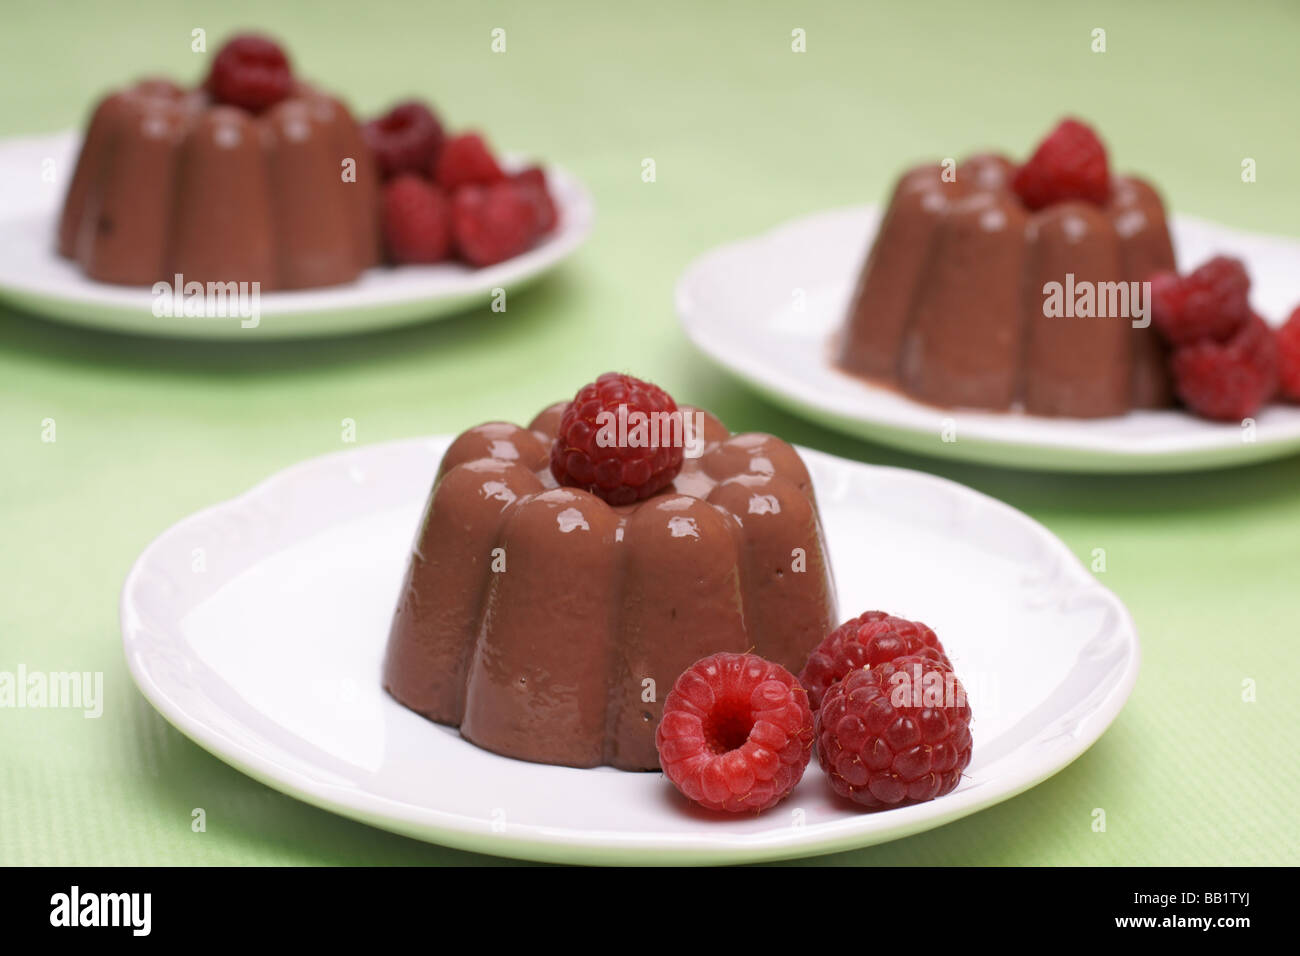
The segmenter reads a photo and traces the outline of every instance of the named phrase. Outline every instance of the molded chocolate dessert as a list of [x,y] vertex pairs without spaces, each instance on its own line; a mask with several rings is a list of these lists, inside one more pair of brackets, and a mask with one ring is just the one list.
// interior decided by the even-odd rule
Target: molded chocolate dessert
[[531,761],[580,767],[607,765],[634,771],[659,768],[655,737],[663,702],[677,677],[703,656],[722,651],[752,651],[795,672],[837,620],[834,591],[808,471],[792,446],[767,434],[734,435],[705,412],[702,455],[687,459],[671,486],[636,504],[616,506],[578,488],[558,487],[549,467],[550,448],[567,402],[544,409],[527,429],[504,423],[483,424],[460,435],[443,458],[416,540],[391,629],[384,666],[383,685],[400,703],[438,723],[458,726],[465,739],[496,753]]
[[[214,103],[203,89],[185,91],[168,81],[149,80],[105,97],[96,107],[80,154],[59,225],[58,251],[99,282],[146,286],[181,274],[186,282],[259,282],[262,291],[331,285],[350,281],[379,260],[378,176],[357,125],[342,102],[299,83],[290,96],[261,113]],[[344,181],[344,160],[355,161],[355,181]]]
[[943,182],[939,163],[912,168],[898,182],[858,282],[835,360],[847,372],[897,388],[909,396],[934,405],[1003,411],[1018,407],[1031,414],[1088,418],[1123,414],[1133,408],[1167,407],[1173,401],[1162,345],[1152,328],[1135,328],[1127,317],[1049,317],[1044,314],[1044,285],[1073,275],[1075,283],[1140,282],[1175,264],[1164,208],[1156,191],[1141,179],[1112,177],[1109,200],[1103,207],[1082,201],[1061,202],[1033,212],[1025,207],[1009,185],[1016,167],[1004,157],[981,154],[958,166],[955,181]]

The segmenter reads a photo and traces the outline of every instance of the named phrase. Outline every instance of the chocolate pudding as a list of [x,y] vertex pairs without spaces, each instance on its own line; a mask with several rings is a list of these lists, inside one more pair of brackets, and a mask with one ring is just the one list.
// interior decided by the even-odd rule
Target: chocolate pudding
[[1004,411],[1018,408],[1035,415],[1089,418],[1123,414],[1131,409],[1165,407],[1173,403],[1162,346],[1151,327],[1135,327],[1137,300],[1122,315],[1050,315],[1045,312],[1045,285],[1070,282],[1066,288],[1146,281],[1154,271],[1174,268],[1173,251],[1160,196],[1141,179],[1115,177],[1105,206],[1072,200],[1031,212],[1009,187],[1015,168],[1005,157],[980,154],[957,166],[953,181],[945,181],[939,163],[915,167],[899,180],[861,273],[834,361],[842,370],[895,388],[915,399],[938,406]]
[[687,458],[672,485],[640,503],[618,507],[582,490],[557,486],[549,468],[549,452],[564,406],[564,402],[544,410],[527,429],[504,423],[483,424],[458,436],[441,463],[401,590],[384,662],[384,686],[399,702],[432,720],[457,727],[466,739],[486,749],[519,759],[578,767],[605,765],[631,770],[658,769],[655,734],[664,699],[678,676],[698,659],[719,651],[752,651],[795,672],[836,621],[834,592],[809,474],[792,446],[767,434],[731,435],[718,420],[703,412],[703,454]]
[[[258,282],[262,291],[332,285],[350,281],[379,260],[378,178],[356,123],[341,102],[299,83],[290,97],[261,113],[213,103],[203,90],[186,91],[165,81],[149,80],[105,97],[94,111],[63,209],[58,232],[58,253],[78,263],[90,278],[113,284],[148,285],[182,276],[185,283]],[[345,162],[355,164],[345,177]]]

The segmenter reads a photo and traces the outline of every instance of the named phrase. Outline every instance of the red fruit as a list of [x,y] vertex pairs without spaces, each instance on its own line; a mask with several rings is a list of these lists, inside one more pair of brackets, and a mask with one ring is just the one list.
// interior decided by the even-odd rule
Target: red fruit
[[450,204],[441,190],[416,174],[404,173],[384,185],[382,197],[382,225],[386,248],[391,261],[398,264],[439,262],[448,257],[451,247],[451,221]]
[[438,119],[426,105],[417,101],[406,101],[395,106],[386,113],[364,124],[362,130],[365,141],[375,156],[383,177],[387,179],[404,172],[425,173],[436,160],[445,138],[443,129]]
[[736,813],[766,810],[783,799],[801,779],[812,753],[813,721],[804,690],[795,678],[782,667],[751,654],[718,653],[696,663],[678,678],[666,700],[656,739],[662,770],[683,795],[709,809]]
[[478,134],[469,133],[447,139],[431,168],[432,179],[449,192],[466,185],[489,185],[505,180],[505,175],[483,140]]
[[286,55],[279,45],[267,38],[252,34],[244,34],[231,38],[216,54],[205,86],[210,94],[217,102],[239,107],[254,112],[259,112],[290,96],[294,85],[290,64]]
[[879,665],[902,656],[921,655],[951,666],[941,643],[933,631],[924,624],[892,616],[880,611],[870,611],[843,624],[828,635],[810,655],[799,679],[809,694],[811,707],[817,712],[829,688],[853,670]]
[[539,167],[531,167],[511,176],[511,180],[524,190],[534,205],[538,235],[544,235],[551,232],[556,227],[558,220],[557,210],[548,188],[544,171]]
[[1177,326],[1181,318],[1183,303],[1182,281],[1180,276],[1172,270],[1154,272],[1149,278],[1150,286],[1150,305],[1153,323],[1167,338],[1169,333],[1164,329],[1170,329],[1177,335]]
[[1209,419],[1238,422],[1253,415],[1275,393],[1278,382],[1278,344],[1271,329],[1260,317],[1252,315],[1237,333],[1225,342],[1207,339],[1177,348],[1170,360],[1176,392],[1191,411]]
[[868,808],[879,809],[932,799],[954,790],[972,756],[971,711],[962,686],[949,666],[923,656],[906,656],[879,666],[855,670],[829,689],[816,716],[817,757],[835,792]]
[[531,166],[517,172],[510,177],[513,181],[523,184],[530,184],[538,187],[543,190],[547,190],[547,183],[544,170],[539,166]]
[[1012,188],[1029,209],[1036,210],[1060,202],[1079,199],[1103,206],[1109,199],[1110,183],[1105,146],[1091,128],[1073,119],[1065,119],[1039,145],[1029,160],[1018,169],[1012,181]]
[[509,259],[528,249],[537,237],[537,213],[534,200],[522,189],[507,180],[491,186],[463,186],[453,192],[452,205],[453,232],[459,253],[464,260],[475,266],[487,266]]
[[670,484],[681,469],[684,454],[681,439],[684,435],[680,412],[671,396],[657,386],[623,374],[610,372],[581,388],[563,412],[560,427],[551,450],[551,472],[559,484],[584,489],[617,506],[646,498]]
[[1300,307],[1297,307],[1276,334],[1276,339],[1279,363],[1279,391],[1286,398],[1292,401],[1300,401]]
[[1251,317],[1249,302],[1250,280],[1243,263],[1237,259],[1217,255],[1187,275],[1180,277],[1168,272],[1158,273],[1151,278],[1151,302],[1153,323],[1167,341],[1176,346],[1190,344],[1207,338],[1223,341],[1235,334]]

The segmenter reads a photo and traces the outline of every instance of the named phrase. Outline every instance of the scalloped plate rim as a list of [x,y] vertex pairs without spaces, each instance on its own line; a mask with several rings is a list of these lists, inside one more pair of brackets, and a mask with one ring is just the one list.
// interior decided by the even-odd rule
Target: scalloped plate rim
[[[434,436],[373,444],[306,459],[273,474],[240,495],[198,511],[178,521],[152,540],[132,565],[121,591],[120,614],[124,650],[131,676],[144,697],[170,723],[192,741],[236,769],[278,791],[309,804],[376,827],[424,841],[468,851],[545,862],[633,865],[722,864],[779,860],[844,851],[893,840],[942,825],[1018,795],[1068,766],[1098,740],[1118,715],[1135,685],[1141,657],[1136,625],[1121,599],[1097,581],[1062,541],[1039,522],[1003,502],[944,478],[903,468],[863,464],[796,445],[802,455],[840,465],[880,472],[900,480],[917,481],[1000,512],[1005,518],[1022,523],[1058,556],[1059,568],[1116,612],[1115,632],[1123,642],[1123,671],[1109,685],[1102,700],[1078,720],[1087,728],[1053,752],[1050,760],[1040,759],[1012,773],[933,801],[874,814],[857,814],[819,827],[823,832],[815,839],[802,837],[795,827],[779,831],[780,837],[729,836],[720,830],[708,836],[649,834],[639,838],[627,834],[530,828],[528,834],[489,834],[483,830],[483,820],[410,803],[313,778],[275,763],[275,759],[198,720],[155,679],[148,659],[137,646],[136,606],[151,559],[169,539],[222,515],[238,512],[286,485],[317,470],[405,447],[437,448],[434,464],[454,436]],[[891,827],[863,830],[860,823],[887,818]],[[590,773],[622,773],[603,767]],[[656,775],[645,774],[660,785],[669,786]]]

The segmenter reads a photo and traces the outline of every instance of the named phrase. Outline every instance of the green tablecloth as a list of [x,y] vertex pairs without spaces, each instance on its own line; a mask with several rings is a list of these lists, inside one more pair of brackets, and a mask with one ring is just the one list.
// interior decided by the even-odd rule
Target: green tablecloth
[[[1109,5],[1087,11],[1039,4],[815,4],[662,0],[652,4],[390,3],[24,4],[7,7],[0,33],[0,135],[52,132],[81,123],[95,94],[143,71],[195,76],[203,64],[189,49],[192,28],[205,28],[213,45],[232,28],[255,24],[287,38],[301,71],[345,92],[361,113],[409,92],[431,97],[453,125],[479,124],[497,145],[563,163],[590,184],[599,207],[592,241],[556,276],[511,300],[508,314],[479,313],[368,338],[253,345],[184,343],[96,334],[0,309],[0,588],[0,670],[103,671],[106,703],[98,721],[67,710],[0,710],[0,863],[478,863],[492,860],[410,841],[310,808],[247,779],[172,730],[136,692],[124,664],[117,618],[118,591],[131,560],[164,527],[301,459],[340,448],[340,419],[355,418],[360,442],[461,429],[486,418],[520,419],[610,367],[637,372],[716,412],[735,429],[761,429],[847,457],[935,471],[1007,501],[1042,521],[1082,557],[1103,546],[1109,555],[1104,581],[1131,607],[1143,636],[1144,666],[1131,700],[1109,732],[1077,762],[1036,789],[976,816],[903,841],[819,860],[828,863],[1297,863],[1298,699],[1293,685],[1300,541],[1300,458],[1230,471],[1162,477],[1075,477],[1020,473],[912,456],[844,438],[788,415],[715,370],[687,344],[671,312],[671,284],[690,258],[712,246],[823,208],[878,199],[903,163],[994,146],[1021,153],[1067,111],[1097,122],[1119,167],[1152,175],[1174,208],[1253,230],[1300,233],[1298,8],[1294,3]],[[1242,157],[1258,161],[1258,183],[1240,182]],[[490,52],[491,28],[507,29],[507,53]],[[206,808],[207,832],[191,832],[191,808]],[[656,159],[657,183],[640,181],[642,158]],[[791,53],[792,29],[806,30],[807,53]],[[57,442],[41,442],[43,419],[57,420]],[[1090,51],[1096,27],[1107,30],[1107,52]],[[1243,679],[1257,681],[1257,702],[1242,701]],[[1096,807],[1107,811],[1106,833],[1091,829]]]

